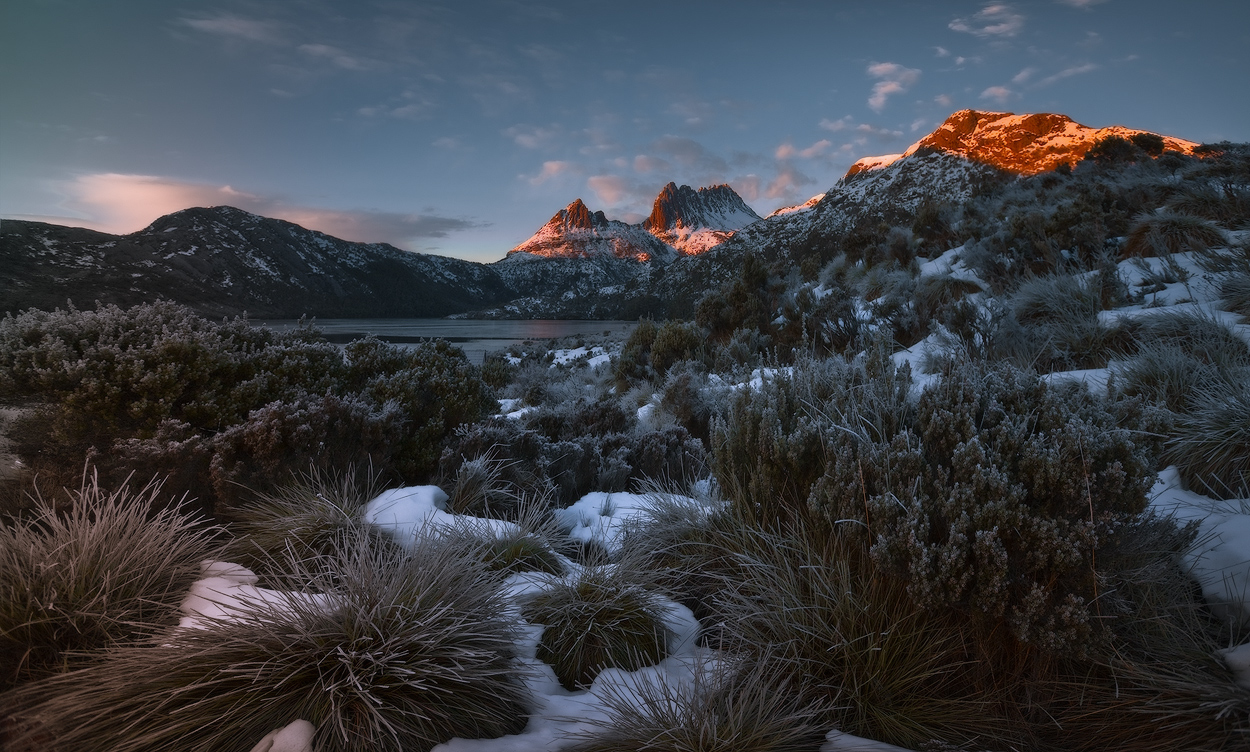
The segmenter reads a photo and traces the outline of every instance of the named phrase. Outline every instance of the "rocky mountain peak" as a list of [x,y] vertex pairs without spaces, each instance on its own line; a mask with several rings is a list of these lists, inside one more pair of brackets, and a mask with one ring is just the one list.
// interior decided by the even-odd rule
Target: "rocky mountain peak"
[[[887,166],[899,159],[919,153],[940,152],[957,156],[1015,174],[1031,175],[1052,170],[1063,163],[1072,164],[1079,162],[1096,142],[1111,135],[1128,139],[1151,132],[1119,126],[1089,128],[1064,115],[1055,113],[1016,114],[965,109],[951,114],[943,124],[907,149],[903,154],[864,158],[855,163],[847,173],[848,178],[858,173]],[[1161,136],[1164,150],[1190,154],[1198,144],[1171,136]]]
[[549,225],[558,225],[567,230],[593,230],[599,228],[606,227],[608,220],[602,211],[592,212],[584,203],[580,197],[571,203],[564,209],[559,212],[549,221]]

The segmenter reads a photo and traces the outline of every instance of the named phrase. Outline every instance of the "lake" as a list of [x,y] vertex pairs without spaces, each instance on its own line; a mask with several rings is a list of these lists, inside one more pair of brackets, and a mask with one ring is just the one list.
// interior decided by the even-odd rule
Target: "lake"
[[[486,353],[506,349],[513,344],[523,346],[526,342],[577,335],[608,335],[623,338],[637,325],[636,321],[582,320],[473,320],[451,319],[378,319],[316,319],[313,323],[331,342],[344,343],[368,335],[399,345],[414,345],[425,339],[441,338],[461,348],[474,364],[481,365]],[[282,331],[298,326],[297,320],[251,321],[255,325]]]

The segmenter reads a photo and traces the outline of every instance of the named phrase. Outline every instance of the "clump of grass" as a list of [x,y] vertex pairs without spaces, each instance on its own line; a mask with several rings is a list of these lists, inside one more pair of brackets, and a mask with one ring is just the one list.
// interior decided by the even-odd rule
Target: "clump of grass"
[[679,750],[683,752],[811,752],[822,744],[828,728],[822,722],[826,708],[804,703],[791,688],[767,675],[764,663],[750,668],[735,666],[714,670],[701,667],[688,684],[662,679],[655,681],[639,680],[609,687],[601,696],[608,717],[595,723],[596,729],[579,735],[583,739],[569,748],[573,752],[636,752],[640,750]]
[[1176,413],[1183,413],[1191,409],[1194,397],[1200,390],[1216,383],[1237,382],[1245,377],[1246,369],[1250,367],[1250,345],[1215,316],[1197,312],[1158,314],[1127,325],[1132,356],[1114,367],[1121,391],[1130,396],[1141,396]]
[[83,478],[80,489],[70,493],[71,504],[62,514],[40,496],[30,517],[0,527],[0,678],[0,689],[70,667],[81,654],[136,640],[177,621],[177,608],[188,588],[199,577],[201,560],[213,557],[218,549],[215,529],[206,527],[176,504],[167,507],[159,481],[133,490],[127,484],[111,492],[101,487],[95,474]]
[[1102,307],[1101,284],[1064,275],[1026,279],[1009,298],[1009,304],[1017,321],[1022,325],[1023,349],[1033,361],[1032,365],[1045,370],[1058,370],[1106,366],[1114,334],[1099,321],[1098,314]]
[[1190,251],[1203,251],[1227,243],[1226,237],[1219,227],[1209,220],[1184,214],[1165,211],[1141,215],[1130,230],[1121,251],[1125,257],[1142,256],[1161,256]]
[[467,521],[449,530],[440,530],[439,534],[446,539],[457,541],[484,563],[489,570],[503,573],[526,572],[539,572],[556,575],[566,574],[566,559],[555,551],[552,542],[561,532],[548,511],[549,503],[546,498],[535,500],[523,500],[518,506],[518,521],[511,524],[489,524],[480,519]]
[[515,660],[513,627],[505,620],[496,577],[464,552],[430,539],[403,553],[376,550],[365,537],[347,538],[329,558],[310,566],[290,558],[289,583],[307,589],[273,592],[221,617],[200,619],[202,627],[169,631],[142,645],[112,649],[102,660],[77,671],[30,684],[12,696],[8,707],[17,749],[43,738],[55,749],[108,749],[117,752],[248,749],[273,729],[303,718],[316,726],[313,748],[326,752],[345,750],[427,750],[454,737],[481,738],[520,732],[531,703]]
[[464,461],[458,468],[448,503],[450,511],[456,514],[465,514],[484,517],[509,518],[521,500],[521,496],[515,486],[506,479],[505,472],[512,463],[499,458],[493,448],[482,455],[473,459]]
[[1250,371],[1243,371],[1241,380],[1217,381],[1197,389],[1191,400],[1191,406],[1188,412],[1177,417],[1175,433],[1168,441],[1166,459],[1175,464],[1191,487],[1216,498],[1243,498],[1250,489],[1250,385],[1245,380]]
[[1250,270],[1243,272],[1229,274],[1219,281],[1219,289],[1225,308],[1244,317],[1250,316]]
[[[258,497],[247,505],[236,510],[231,530],[236,536],[226,548],[225,558],[262,574],[280,572],[286,559],[311,560],[332,554],[341,543],[343,536],[367,529],[359,517],[363,507],[380,492],[376,476],[362,476],[355,472],[323,471],[313,467],[309,472],[294,477],[292,481]],[[390,539],[378,533],[375,537],[377,545],[385,545]]]
[[601,671],[607,668],[620,668],[630,671],[657,663],[667,655],[671,634],[663,620],[663,606],[659,596],[636,578],[636,574],[628,565],[588,567],[570,581],[535,596],[522,606],[522,614],[529,622],[546,625],[538,645],[537,659],[551,665],[561,685],[570,690],[589,687]]

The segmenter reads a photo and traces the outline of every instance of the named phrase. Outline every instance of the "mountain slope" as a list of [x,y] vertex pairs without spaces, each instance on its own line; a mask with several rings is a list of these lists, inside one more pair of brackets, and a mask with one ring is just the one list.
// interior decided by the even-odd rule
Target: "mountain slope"
[[7,271],[0,279],[0,310],[65,306],[67,299],[84,308],[97,301],[125,306],[156,299],[172,299],[210,316],[246,313],[256,317],[297,317],[305,313],[325,317],[428,317],[475,309],[506,300],[512,292],[491,267],[451,258],[406,252],[386,244],[352,243],[283,221],[224,207],[186,209],[160,218],[141,231],[121,236],[36,222],[5,220],[0,231],[0,267]]

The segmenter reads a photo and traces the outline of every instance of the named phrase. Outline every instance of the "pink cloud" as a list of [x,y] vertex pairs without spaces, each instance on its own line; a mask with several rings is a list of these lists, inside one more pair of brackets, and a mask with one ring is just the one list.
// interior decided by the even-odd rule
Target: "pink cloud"
[[625,178],[615,175],[598,175],[588,178],[587,184],[602,204],[614,205],[620,202],[630,191],[630,185]]
[[1004,86],[993,86],[986,89],[980,94],[980,98],[993,100],[999,104],[1004,104],[1015,96],[1015,92]]
[[1011,37],[1016,35],[1024,25],[1024,16],[1018,13],[1009,5],[1002,3],[991,3],[986,5],[969,19],[957,18],[948,25],[951,30],[973,34],[980,37]]
[[541,171],[537,175],[527,178],[528,182],[532,185],[540,185],[554,178],[570,173],[575,172],[577,168],[575,164],[567,161],[558,160],[544,161]]

